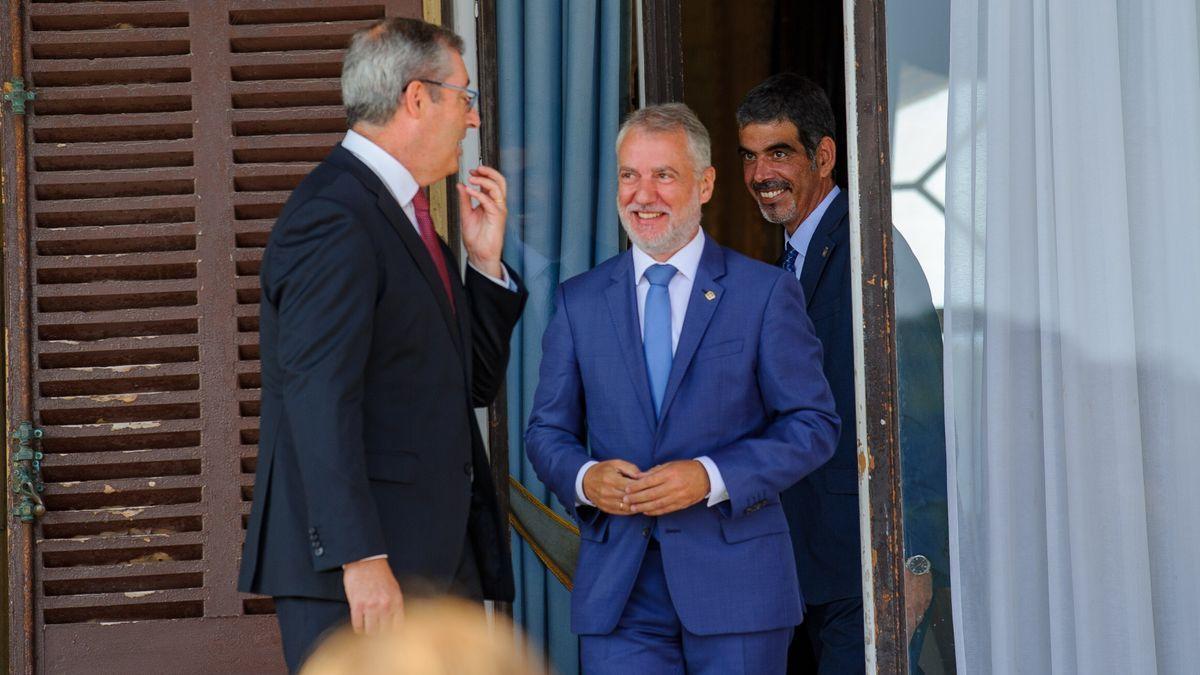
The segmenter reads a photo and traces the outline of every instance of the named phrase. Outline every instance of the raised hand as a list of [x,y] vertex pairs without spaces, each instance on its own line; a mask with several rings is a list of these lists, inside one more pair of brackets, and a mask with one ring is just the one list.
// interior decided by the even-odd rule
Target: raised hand
[[[507,214],[506,194],[507,190],[506,180],[499,171],[487,166],[480,166],[471,170],[467,185],[460,183],[456,185],[459,197],[462,236],[469,260],[477,269],[491,276],[499,278],[504,277],[501,259]],[[479,203],[475,207],[471,205],[472,197]]]

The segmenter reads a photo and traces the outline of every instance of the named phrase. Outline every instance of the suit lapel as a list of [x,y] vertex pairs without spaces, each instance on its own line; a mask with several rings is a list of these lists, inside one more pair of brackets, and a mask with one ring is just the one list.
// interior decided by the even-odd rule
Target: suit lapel
[[626,365],[639,405],[651,430],[657,426],[653,410],[639,325],[633,276],[632,253],[628,250],[622,254],[622,258],[615,267],[610,286],[606,289],[606,297],[613,324],[616,331],[623,361]]
[[[339,144],[331,152],[327,160],[358,178],[361,183],[377,196],[377,205],[395,231],[429,287],[441,311],[442,317],[460,353],[463,353],[463,339],[436,269],[428,251],[421,240],[415,226],[407,217],[400,206],[378,176],[360,160]],[[452,291],[461,294],[455,287],[459,284],[451,283]],[[448,263],[457,258],[447,257]]]
[[665,418],[675,395],[716,310],[724,294],[724,288],[715,281],[725,274],[724,255],[719,245],[710,238],[706,238],[703,253],[696,273],[679,340],[675,353],[662,404],[661,417]]
[[[429,253],[413,225],[388,191],[384,188],[378,192],[377,204],[387,217],[393,228],[397,233],[424,278],[440,309],[442,317],[452,335],[457,347],[462,352],[461,335],[439,276]],[[452,278],[451,288],[455,286],[456,279]]]
[[848,214],[848,203],[846,195],[843,190],[831,202],[810,242],[805,255],[800,281],[806,298],[806,306],[810,305],[815,294],[815,290],[827,263],[839,242],[838,235]]
[[450,285],[454,298],[454,305],[457,311],[454,316],[457,320],[458,335],[461,337],[457,344],[464,361],[467,376],[468,390],[471,380],[471,373],[472,361],[465,352],[465,346],[471,344],[470,320],[470,308],[465,289],[464,284],[459,282],[463,277],[458,264],[458,256],[452,253],[448,245],[442,242],[442,250],[446,260],[451,281]]

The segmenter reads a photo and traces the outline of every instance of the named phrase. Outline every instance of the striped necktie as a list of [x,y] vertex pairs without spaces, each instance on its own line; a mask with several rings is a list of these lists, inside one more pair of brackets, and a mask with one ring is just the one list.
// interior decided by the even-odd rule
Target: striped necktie
[[785,254],[782,263],[782,267],[786,270],[794,274],[796,267],[796,261],[799,254],[797,250],[791,245],[790,241],[785,243]]

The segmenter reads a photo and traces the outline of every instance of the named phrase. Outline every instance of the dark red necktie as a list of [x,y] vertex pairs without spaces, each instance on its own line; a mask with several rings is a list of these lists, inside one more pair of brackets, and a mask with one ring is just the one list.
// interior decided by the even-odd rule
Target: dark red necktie
[[444,287],[452,312],[455,311],[454,297],[451,291],[450,279],[446,262],[444,257],[439,238],[434,228],[430,213],[428,198],[422,189],[418,189],[412,201],[413,206],[421,239],[429,253]]

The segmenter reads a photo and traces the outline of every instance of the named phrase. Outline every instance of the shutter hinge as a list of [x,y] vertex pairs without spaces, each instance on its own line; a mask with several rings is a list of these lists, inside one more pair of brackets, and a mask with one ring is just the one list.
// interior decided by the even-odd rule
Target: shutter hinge
[[43,454],[40,448],[40,440],[44,433],[28,421],[22,421],[10,436],[17,441],[17,447],[12,454],[12,466],[11,471],[13,492],[19,499],[14,509],[13,515],[26,523],[31,523],[44,514],[46,510],[40,494],[44,489],[41,473],[41,462]]
[[10,102],[14,114],[23,116],[26,112],[26,103],[36,98],[36,92],[25,90],[23,78],[16,77],[11,81],[3,82],[3,98]]

